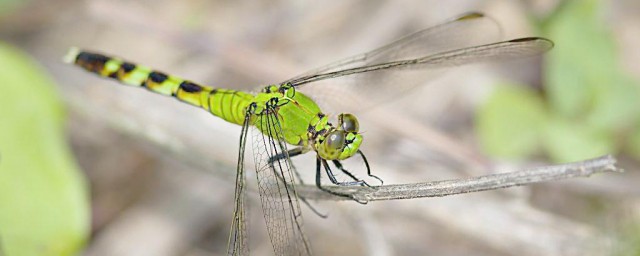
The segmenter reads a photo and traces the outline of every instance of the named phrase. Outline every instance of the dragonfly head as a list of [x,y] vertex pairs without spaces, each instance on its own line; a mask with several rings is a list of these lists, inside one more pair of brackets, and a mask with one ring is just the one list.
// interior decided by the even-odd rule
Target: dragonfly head
[[358,133],[359,125],[357,118],[351,114],[340,114],[338,118],[338,127],[333,127],[323,136],[319,136],[315,143],[316,150],[321,158],[328,160],[343,160],[349,158],[358,152],[362,139],[362,135]]

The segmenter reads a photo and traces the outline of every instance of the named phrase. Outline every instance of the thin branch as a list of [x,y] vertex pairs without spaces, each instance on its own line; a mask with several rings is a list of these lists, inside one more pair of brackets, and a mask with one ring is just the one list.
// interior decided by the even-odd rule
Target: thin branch
[[[622,169],[617,168],[615,159],[611,154],[596,158],[572,163],[534,168],[521,171],[493,174],[463,179],[447,180],[429,182],[406,184],[386,185],[374,187],[350,187],[326,186],[336,192],[349,195],[358,200],[369,201],[407,199],[427,197],[438,197],[510,187],[531,184],[541,182],[560,180],[569,178],[586,177],[596,173],[613,172],[622,172]],[[299,194],[307,199],[322,200],[351,200],[348,198],[337,196],[324,192],[311,185],[296,186]]]

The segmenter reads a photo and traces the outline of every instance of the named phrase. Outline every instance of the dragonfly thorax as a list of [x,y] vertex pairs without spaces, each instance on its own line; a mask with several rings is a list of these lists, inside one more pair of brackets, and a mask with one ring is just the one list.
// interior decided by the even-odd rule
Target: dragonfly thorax
[[319,157],[326,160],[344,160],[356,154],[362,141],[362,136],[358,133],[359,125],[356,117],[351,114],[340,114],[338,117],[338,125],[335,126],[330,123],[327,116],[323,114],[318,106],[311,98],[300,92],[296,91],[296,88],[287,84],[280,85],[271,85],[264,88],[254,99],[258,106],[272,101],[275,96],[278,102],[284,102],[277,109],[278,114],[282,127],[284,138],[287,143],[304,147],[316,151]]

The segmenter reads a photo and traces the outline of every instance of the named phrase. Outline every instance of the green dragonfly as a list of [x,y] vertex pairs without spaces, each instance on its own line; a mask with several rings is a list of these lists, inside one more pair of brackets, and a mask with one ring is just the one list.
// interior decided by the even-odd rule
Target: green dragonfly
[[[184,79],[116,58],[72,48],[64,59],[101,76],[115,79],[127,85],[142,87],[154,92],[174,97],[181,101],[200,107],[227,121],[241,126],[233,216],[227,251],[229,255],[248,255],[248,250],[244,208],[246,188],[244,170],[245,147],[251,135],[260,198],[268,233],[276,255],[311,255],[310,244],[303,231],[300,202],[308,204],[304,198],[297,195],[294,185],[302,181],[291,161],[292,157],[312,151],[316,152],[316,186],[325,192],[348,197],[320,184],[323,170],[332,183],[339,186],[370,186],[367,182],[358,178],[342,166],[341,161],[357,155],[365,161],[367,176],[383,181],[372,173],[365,156],[360,149],[363,137],[359,130],[359,122],[353,114],[345,113],[338,115],[335,125],[316,103],[303,90],[309,88],[316,90],[318,96],[332,88],[347,88],[363,96],[366,101],[357,106],[362,109],[403,93],[429,79],[434,71],[442,68],[483,61],[491,61],[538,55],[552,48],[554,44],[549,40],[537,37],[530,37],[498,42],[500,27],[493,19],[480,13],[468,13],[450,21],[417,32],[374,50],[338,61],[280,83],[269,85],[256,94],[234,90],[208,87]],[[348,176],[351,181],[338,181],[329,162],[338,170]],[[335,104],[349,103],[349,97]],[[309,84],[317,86],[302,87]]]

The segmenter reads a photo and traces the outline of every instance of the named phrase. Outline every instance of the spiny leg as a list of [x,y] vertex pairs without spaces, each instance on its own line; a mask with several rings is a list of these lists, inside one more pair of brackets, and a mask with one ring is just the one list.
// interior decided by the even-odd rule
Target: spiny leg
[[[329,166],[326,160],[322,159],[321,161],[330,180],[333,184],[341,186],[353,186],[358,185],[363,186],[367,183],[361,180],[360,180],[345,182],[338,182],[333,172]],[[353,175],[350,176],[355,178]]]
[[381,183],[380,186],[384,184],[383,180],[377,176],[372,174],[371,175],[371,170],[368,162],[365,156],[361,150],[358,150],[357,153],[360,154],[364,162],[367,169],[367,175],[370,177],[377,179]]
[[[361,182],[366,186],[371,187],[366,181],[359,179],[349,171],[345,169],[341,162],[337,160],[332,160],[332,162],[336,167],[355,181],[357,182]],[[382,179],[375,175],[371,174],[371,170],[368,162],[362,151],[358,150],[357,153],[360,154],[363,159],[364,162],[367,169],[367,175],[380,181],[381,185],[384,183]]]
[[[337,196],[349,198],[361,204],[366,204],[369,202],[367,201],[360,200],[355,198],[350,195],[336,192],[322,186],[321,181],[321,166],[323,161],[326,165],[326,161],[321,159],[322,158],[317,157],[316,162],[316,186],[321,190],[330,194],[332,194]],[[335,177],[333,177],[333,180],[335,180]]]
[[[298,147],[285,152],[280,153],[269,158],[268,162],[270,166],[273,166],[273,162],[281,160],[287,157],[291,158],[300,155],[304,152],[302,147]],[[300,182],[300,183],[304,185],[304,183],[301,178],[300,174],[295,169],[295,173],[296,177]]]
[[363,185],[370,187],[370,186],[366,181],[358,179],[357,177],[350,172],[344,168],[340,161],[336,160],[332,160],[332,163],[340,170],[355,181],[356,182],[362,182]]
[[[291,158],[300,155],[304,152],[302,147],[298,147],[290,150],[286,152],[283,152],[273,156],[268,160],[268,164],[273,168],[273,163],[277,161],[281,160],[287,157]],[[322,218],[327,218],[329,215],[321,213],[307,201],[305,197],[298,196],[303,203],[308,207],[317,215]],[[305,185],[305,184],[296,168],[293,168],[296,176],[298,180],[301,185]],[[280,174],[276,172],[276,176],[285,184],[284,179]]]
[[335,192],[323,187],[321,183],[321,160],[318,156],[316,159],[316,178],[315,182],[317,187],[321,190],[331,194],[343,197],[347,197],[351,198],[351,196],[349,195],[344,194]]

